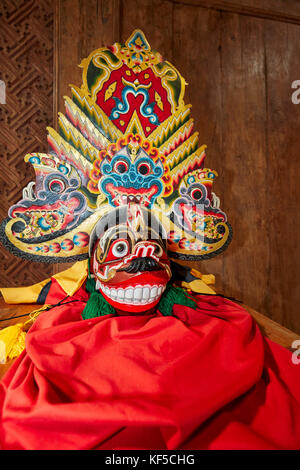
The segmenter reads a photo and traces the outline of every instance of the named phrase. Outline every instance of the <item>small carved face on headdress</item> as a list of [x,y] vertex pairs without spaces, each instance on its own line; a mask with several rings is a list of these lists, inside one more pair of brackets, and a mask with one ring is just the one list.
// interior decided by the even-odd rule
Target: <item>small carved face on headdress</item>
[[118,310],[132,312],[141,312],[149,310],[157,304],[171,276],[170,266],[166,250],[164,233],[160,224],[150,211],[135,204],[130,204],[116,209],[104,216],[94,229],[90,240],[90,254],[91,272],[95,275],[96,289],[100,291],[107,301]]
[[181,197],[176,200],[173,207],[177,223],[188,233],[192,234],[197,238],[203,238],[217,240],[221,238],[224,231],[224,224],[226,221],[226,215],[217,207],[213,205],[212,195],[208,193],[208,189],[205,185],[198,182],[193,182],[187,189],[184,185],[180,189]]
[[101,189],[108,198],[110,205],[119,206],[133,202],[151,208],[155,200],[161,193],[163,189],[163,185],[161,179],[164,170],[160,160],[156,164],[145,151],[139,147],[129,146],[128,144],[115,154],[111,161],[104,159],[101,166],[101,172],[103,176],[101,183]]

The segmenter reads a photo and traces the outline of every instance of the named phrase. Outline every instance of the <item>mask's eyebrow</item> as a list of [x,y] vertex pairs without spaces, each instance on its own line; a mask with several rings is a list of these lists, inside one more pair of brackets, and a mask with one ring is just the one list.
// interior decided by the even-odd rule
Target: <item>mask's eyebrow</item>
[[114,234],[111,232],[115,232],[117,228],[118,227],[113,227],[109,229],[107,227],[107,229],[101,237],[99,243],[102,251],[104,252],[106,247],[113,235]]

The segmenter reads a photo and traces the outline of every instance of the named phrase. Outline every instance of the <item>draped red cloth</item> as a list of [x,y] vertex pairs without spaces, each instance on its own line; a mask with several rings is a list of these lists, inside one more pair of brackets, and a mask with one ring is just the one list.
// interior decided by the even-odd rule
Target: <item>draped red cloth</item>
[[[300,367],[292,363],[290,352],[262,336],[251,316],[237,304],[218,296],[197,295],[197,309],[174,305],[173,316],[165,317],[158,312],[144,315],[105,316],[82,321],[81,315],[87,299],[87,292],[82,287],[71,300],[77,301],[42,312],[27,334],[26,349],[7,372],[0,385],[1,428],[0,439],[2,449],[111,449],[300,449]],[[53,304],[67,295],[54,279],[46,303]]]

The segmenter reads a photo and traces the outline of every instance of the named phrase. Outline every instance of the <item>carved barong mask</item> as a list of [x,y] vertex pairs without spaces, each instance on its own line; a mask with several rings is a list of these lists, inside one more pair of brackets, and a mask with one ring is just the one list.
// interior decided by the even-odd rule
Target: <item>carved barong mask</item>
[[187,262],[210,258],[222,252],[231,241],[232,232],[225,213],[220,208],[220,199],[211,191],[217,172],[205,166],[205,145],[200,145],[191,115],[191,105],[183,103],[186,83],[176,68],[151,48],[142,31],[136,29],[124,44],[119,43],[93,51],[81,64],[83,71],[82,87],[71,86],[72,97],[65,97],[65,114],[59,113],[58,130],[48,127],[49,153],[27,153],[25,160],[33,165],[37,181],[27,183],[21,199],[9,209],[8,216],[0,225],[0,241],[16,255],[33,261],[54,263],[75,261],[90,258],[91,269],[97,283],[97,288],[110,303],[123,310],[136,311],[157,303],[170,277],[169,260]]
[[138,205],[132,203],[114,210],[105,216],[101,220],[95,227],[91,235],[90,250],[90,269],[96,281],[96,288],[112,306],[121,311],[140,312],[148,310],[155,306],[159,301],[171,276],[170,265],[166,250],[166,242],[164,230],[154,215],[148,210]]

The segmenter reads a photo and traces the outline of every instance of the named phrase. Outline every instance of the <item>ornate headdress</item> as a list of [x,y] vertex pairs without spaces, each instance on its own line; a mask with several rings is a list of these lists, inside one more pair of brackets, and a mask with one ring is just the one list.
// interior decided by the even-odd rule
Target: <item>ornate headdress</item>
[[[107,228],[104,222],[115,215],[115,224],[119,224],[119,216],[124,216],[123,206],[127,206],[126,219],[134,218],[129,221],[131,232],[135,234],[144,223],[147,213],[154,217],[164,234],[166,250],[170,259],[199,260],[215,256],[225,249],[231,240],[231,229],[224,212],[219,209],[219,200],[212,191],[212,184],[217,175],[216,171],[205,167],[205,145],[198,146],[198,133],[193,131],[193,120],[190,116],[191,106],[184,103],[185,81],[178,71],[157,52],[152,51],[142,31],[135,30],[125,44],[117,43],[110,47],[97,49],[82,61],[83,83],[81,87],[71,86],[72,98],[65,97],[65,114],[59,113],[59,129],[48,128],[49,153],[28,153],[24,159],[33,165],[37,180],[28,184],[23,191],[23,198],[9,209],[8,218],[1,224],[0,233],[2,242],[16,255],[38,262],[67,262],[88,258],[90,241],[101,225],[102,234]],[[104,241],[102,247],[105,252]]]

